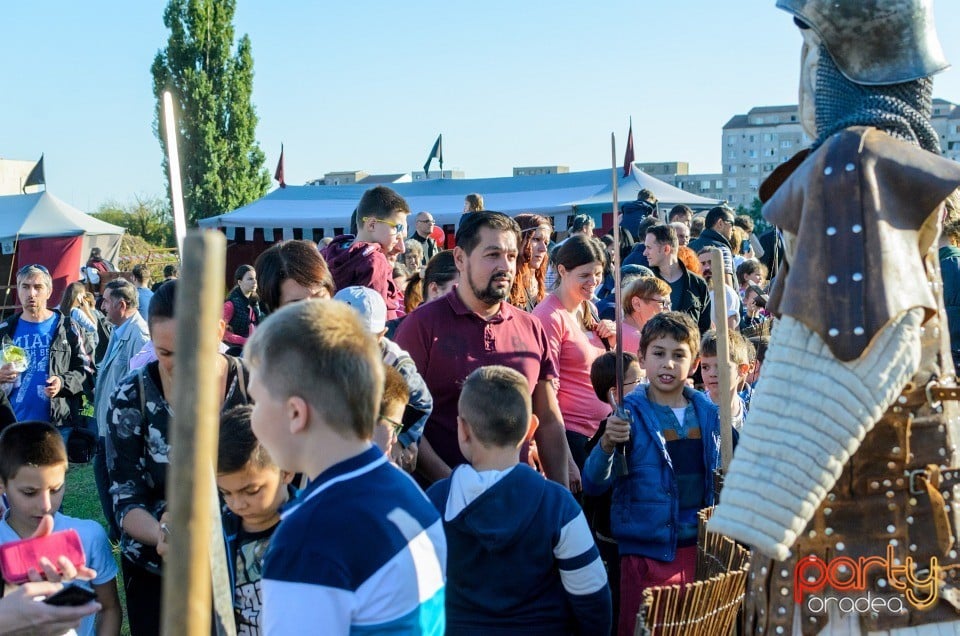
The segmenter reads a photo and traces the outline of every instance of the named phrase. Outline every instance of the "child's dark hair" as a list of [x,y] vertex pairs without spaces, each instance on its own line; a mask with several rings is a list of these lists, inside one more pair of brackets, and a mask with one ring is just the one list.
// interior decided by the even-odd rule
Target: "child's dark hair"
[[381,416],[390,405],[399,404],[406,405],[409,401],[409,388],[403,376],[397,369],[390,365],[384,363],[384,370],[385,374],[383,395],[381,399],[380,410]]
[[232,408],[222,414],[220,420],[220,426],[217,469],[218,474],[226,474],[241,471],[249,464],[257,468],[276,466],[268,453],[253,433],[251,425],[252,406],[248,405],[240,405]]
[[47,422],[35,421],[26,421],[7,426],[0,435],[0,481],[5,483],[16,476],[21,467],[26,466],[44,467],[69,464],[65,444],[57,428]]
[[459,414],[469,425],[474,434],[482,444],[497,447],[510,447],[519,445],[526,435],[532,410],[530,389],[526,378],[516,370],[498,365],[476,368],[464,381],[458,405]]
[[[731,361],[738,365],[750,363],[750,359],[749,344],[743,336],[738,332],[734,331],[730,331],[728,335],[729,341],[729,352]],[[704,334],[701,343],[701,357],[718,357],[718,351],[717,334],[715,330],[710,330]]]
[[362,196],[356,211],[358,225],[362,224],[364,218],[386,219],[396,213],[409,214],[410,210],[406,200],[392,189],[381,185],[366,191]]
[[688,314],[674,311],[657,314],[650,319],[644,326],[641,332],[640,351],[641,356],[645,356],[650,343],[658,338],[669,337],[680,343],[688,344],[693,360],[698,357],[700,349],[700,335],[697,325]]
[[[596,358],[591,366],[590,373],[591,384],[598,398],[603,402],[607,402],[609,393],[616,383],[616,351],[607,351]],[[624,371],[632,365],[640,365],[637,356],[632,353],[624,351],[622,355]]]

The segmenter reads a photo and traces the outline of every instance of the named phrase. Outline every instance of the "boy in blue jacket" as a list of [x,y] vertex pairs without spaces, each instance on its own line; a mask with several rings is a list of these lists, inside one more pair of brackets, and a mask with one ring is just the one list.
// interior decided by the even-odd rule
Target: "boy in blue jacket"
[[448,545],[448,582],[446,602],[448,634],[516,634],[539,635],[574,634],[609,634],[611,626],[611,598],[605,570],[582,511],[568,490],[519,463],[519,450],[536,418],[531,412],[531,399],[527,379],[515,370],[500,366],[479,367],[466,378],[458,404],[458,437],[460,449],[469,463],[456,468],[450,477],[435,483],[426,493],[441,514]]
[[[623,398],[629,422],[611,416],[599,444],[588,457],[582,474],[584,494],[599,495],[612,486],[611,531],[620,548],[621,570],[619,635],[632,635],[645,588],[661,585],[683,584],[694,580],[696,564],[697,511],[714,503],[713,474],[720,465],[720,426],[718,408],[705,396],[685,384],[697,364],[699,352],[699,331],[690,316],[675,311],[655,315],[642,329],[639,355],[649,383]],[[614,452],[618,444],[624,444],[629,473],[615,478],[612,469]]]

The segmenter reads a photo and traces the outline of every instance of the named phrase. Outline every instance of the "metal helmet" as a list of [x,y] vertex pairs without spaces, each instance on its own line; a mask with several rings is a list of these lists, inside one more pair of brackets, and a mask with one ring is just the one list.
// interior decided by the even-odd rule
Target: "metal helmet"
[[798,21],[818,34],[840,72],[852,82],[863,85],[883,85],[907,82],[930,76],[949,67],[935,31],[932,0],[777,0],[776,6],[792,14]]

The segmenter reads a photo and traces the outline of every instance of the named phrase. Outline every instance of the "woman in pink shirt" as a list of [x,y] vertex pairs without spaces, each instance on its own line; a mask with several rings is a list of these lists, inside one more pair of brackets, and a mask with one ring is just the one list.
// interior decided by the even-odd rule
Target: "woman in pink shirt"
[[615,326],[611,321],[599,320],[593,302],[594,292],[601,280],[606,256],[603,244],[594,238],[580,234],[569,237],[559,248],[556,255],[559,284],[532,312],[541,322],[547,334],[550,355],[558,373],[557,397],[565,425],[567,438],[575,464],[582,469],[586,457],[585,444],[596,431],[600,422],[610,413],[610,406],[598,399],[591,384],[590,369],[594,360],[614,342]]

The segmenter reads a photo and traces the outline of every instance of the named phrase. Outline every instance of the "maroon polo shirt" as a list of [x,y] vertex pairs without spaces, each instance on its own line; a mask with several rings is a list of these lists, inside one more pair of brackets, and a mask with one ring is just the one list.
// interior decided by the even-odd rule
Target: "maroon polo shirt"
[[418,307],[402,321],[395,337],[396,343],[410,354],[429,389],[434,401],[433,411],[425,426],[424,434],[437,454],[451,467],[466,463],[457,442],[457,426],[458,402],[463,381],[476,368],[489,365],[501,365],[515,369],[526,377],[532,394],[538,382],[555,378],[557,374],[549,356],[546,335],[539,319],[502,301],[499,312],[487,321],[469,309],[458,296],[455,288],[448,294]]

